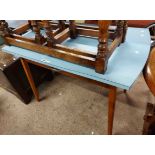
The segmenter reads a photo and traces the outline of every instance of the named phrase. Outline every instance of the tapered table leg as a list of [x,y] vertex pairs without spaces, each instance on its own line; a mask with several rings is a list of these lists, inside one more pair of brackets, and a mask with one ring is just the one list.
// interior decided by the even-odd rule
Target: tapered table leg
[[109,93],[109,97],[108,101],[109,99],[108,104],[108,135],[112,135],[113,124],[114,116],[115,109],[116,95],[116,89],[117,91],[116,87],[112,87],[112,89],[111,87]]
[[22,59],[21,58],[21,62],[23,67],[28,80],[34,95],[37,101],[39,101],[39,93],[35,85],[31,72],[28,64],[26,60]]

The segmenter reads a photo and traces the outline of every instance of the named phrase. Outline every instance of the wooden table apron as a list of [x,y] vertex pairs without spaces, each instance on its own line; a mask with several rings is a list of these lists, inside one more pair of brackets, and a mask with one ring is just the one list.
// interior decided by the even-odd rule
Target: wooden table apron
[[21,62],[27,77],[30,85],[34,94],[35,97],[37,101],[40,101],[39,94],[39,93],[35,85],[30,69],[28,63],[31,63],[48,69],[56,71],[60,73],[71,77],[80,79],[85,80],[98,85],[108,89],[109,90],[108,103],[108,133],[109,135],[112,134],[113,124],[114,114],[115,108],[116,96],[116,92],[117,88],[113,86],[99,82],[97,81],[82,77],[78,75],[77,75],[67,72],[50,67],[33,61],[27,59],[21,58]]

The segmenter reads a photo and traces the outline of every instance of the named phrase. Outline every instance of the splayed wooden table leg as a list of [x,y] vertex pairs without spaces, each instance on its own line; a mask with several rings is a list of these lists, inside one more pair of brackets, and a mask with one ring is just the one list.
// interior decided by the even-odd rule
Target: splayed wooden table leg
[[112,135],[113,124],[114,116],[115,109],[116,95],[117,88],[115,87],[111,87],[109,90],[108,106],[108,135]]
[[39,97],[39,93],[35,85],[31,72],[28,64],[26,60],[22,59],[21,58],[21,62],[23,67],[28,80],[32,90],[37,101],[40,101]]

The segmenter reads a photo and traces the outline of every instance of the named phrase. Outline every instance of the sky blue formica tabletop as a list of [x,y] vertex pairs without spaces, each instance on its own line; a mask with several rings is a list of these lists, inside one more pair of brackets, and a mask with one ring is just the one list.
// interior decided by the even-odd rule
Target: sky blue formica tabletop
[[[1,49],[5,52],[15,55],[15,56],[25,58],[49,66],[78,75],[91,79],[115,86],[119,88],[126,89],[128,90],[136,80],[141,72],[147,60],[150,50],[150,43],[151,45],[149,30],[144,28],[128,28],[126,39],[125,43],[121,44],[118,48],[117,47],[108,62],[108,64],[107,71],[103,74],[96,73],[94,69],[86,67],[81,66],[76,64],[65,61],[32,51],[13,46],[5,46]],[[86,52],[90,50],[96,54],[98,41],[95,39],[86,38],[82,37],[79,37],[75,40],[69,39],[63,42],[62,44],[75,48],[79,48],[85,50]],[[32,33],[28,33],[28,35],[32,35]]]

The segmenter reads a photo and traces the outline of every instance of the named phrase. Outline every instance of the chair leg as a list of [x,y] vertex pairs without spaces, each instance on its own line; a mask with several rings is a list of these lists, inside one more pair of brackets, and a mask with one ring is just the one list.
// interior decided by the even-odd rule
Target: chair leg
[[112,135],[113,124],[114,116],[115,109],[116,95],[116,91],[117,91],[116,87],[112,87],[111,89],[110,87],[109,95],[108,110],[108,135]]
[[21,58],[21,62],[23,67],[28,80],[34,95],[37,101],[41,101],[39,99],[39,93],[35,85],[31,72],[28,64],[26,60],[22,59]]

